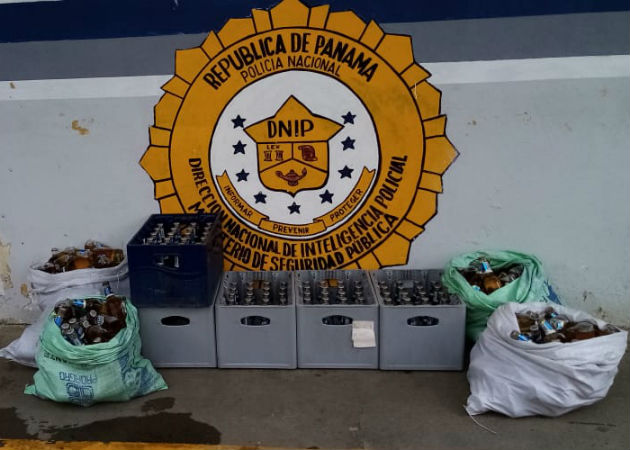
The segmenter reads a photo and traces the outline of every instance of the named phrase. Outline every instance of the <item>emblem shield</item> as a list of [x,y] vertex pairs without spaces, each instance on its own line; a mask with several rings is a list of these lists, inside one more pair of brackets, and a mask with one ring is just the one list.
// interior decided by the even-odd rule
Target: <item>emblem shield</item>
[[329,168],[329,147],[328,142],[343,126],[325,117],[315,115],[292,95],[278,110],[275,115],[248,127],[244,130],[257,144],[258,173],[262,184],[270,190],[286,192],[293,196],[303,190],[318,189],[326,184]]

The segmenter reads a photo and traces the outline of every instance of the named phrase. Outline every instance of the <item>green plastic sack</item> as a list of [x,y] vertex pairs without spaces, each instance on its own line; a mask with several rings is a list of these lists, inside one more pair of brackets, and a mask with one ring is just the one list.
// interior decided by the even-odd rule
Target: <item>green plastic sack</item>
[[[454,258],[448,263],[442,277],[442,283],[450,292],[458,295],[467,304],[466,333],[469,338],[475,341],[485,329],[488,318],[498,307],[508,302],[524,303],[529,302],[541,302],[552,301],[555,295],[549,286],[544,275],[541,261],[534,256],[513,251],[478,251],[461,255]],[[489,294],[473,289],[465,278],[458,270],[468,267],[470,263],[481,257],[485,257],[494,271],[516,264],[522,264],[524,269],[522,275],[516,280]]]
[[100,402],[110,402],[126,401],[132,398],[168,388],[163,379],[155,370],[150,361],[140,355],[141,345],[137,309],[126,299],[127,318],[126,327],[122,329],[108,342],[90,345],[74,346],[64,339],[59,328],[53,321],[53,313],[45,325],[40,338],[40,345],[35,358],[39,369],[34,376],[34,384],[26,387],[24,392],[41,398],[87,406]]

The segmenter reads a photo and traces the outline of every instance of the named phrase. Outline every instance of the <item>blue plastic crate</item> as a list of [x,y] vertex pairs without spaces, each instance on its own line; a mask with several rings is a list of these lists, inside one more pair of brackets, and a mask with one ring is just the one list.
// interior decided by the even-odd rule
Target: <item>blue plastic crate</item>
[[[211,304],[221,278],[223,263],[220,225],[215,215],[153,214],[144,224],[127,245],[131,299],[136,306],[141,307],[185,308],[190,307],[207,307]],[[210,227],[207,237],[200,242],[156,244],[146,241],[159,222],[163,224],[168,231],[176,221],[182,224],[197,223],[201,230],[209,223]]]

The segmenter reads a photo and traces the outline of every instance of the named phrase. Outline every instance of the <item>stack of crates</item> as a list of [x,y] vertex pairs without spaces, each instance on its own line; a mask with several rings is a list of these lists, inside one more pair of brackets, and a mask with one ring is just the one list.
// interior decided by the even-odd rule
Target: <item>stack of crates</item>
[[464,361],[465,327],[466,310],[465,305],[458,297],[445,291],[440,283],[442,272],[438,270],[379,270],[370,272],[375,292],[380,306],[380,368],[387,370],[462,370]]
[[226,272],[215,303],[217,351],[218,367],[223,368],[262,368],[293,369],[297,368],[296,341],[296,316],[292,277],[290,272]]
[[[297,326],[298,368],[337,368],[378,369],[378,337],[379,309],[367,271],[358,270],[331,270],[329,271],[301,271],[295,273],[295,289],[297,300]],[[357,347],[353,341],[353,329],[358,320],[373,326],[375,345],[367,347]]]
[[221,279],[223,261],[221,247],[220,224],[214,215],[155,214],[150,217],[127,245],[131,300],[138,309],[142,342],[142,353],[158,367],[216,367],[216,347],[215,343],[214,300]]

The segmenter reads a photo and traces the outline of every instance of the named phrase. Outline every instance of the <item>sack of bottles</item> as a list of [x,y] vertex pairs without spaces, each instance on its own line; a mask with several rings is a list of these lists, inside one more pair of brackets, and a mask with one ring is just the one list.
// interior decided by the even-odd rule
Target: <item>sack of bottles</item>
[[126,309],[124,297],[112,294],[108,281],[104,285],[107,296],[104,300],[97,298],[73,299],[66,299],[56,304],[54,310],[54,322],[58,326],[63,337],[73,345],[88,345],[109,342],[121,329],[126,327]]
[[141,356],[141,342],[139,334],[139,323],[137,310],[127,298],[106,291],[106,296],[93,296],[60,301],[45,323],[36,357],[38,369],[34,376],[34,383],[25,388],[25,393],[45,399],[88,406],[98,402],[115,401],[126,401],[132,398],[168,388],[163,379],[155,370],[150,361]]
[[74,270],[90,268],[105,268],[117,266],[124,260],[124,254],[122,249],[113,248],[99,242],[92,240],[88,240],[82,249],[71,247],[61,250],[54,248],[52,250],[52,255],[49,260],[36,269],[52,274],[68,272]]
[[485,256],[481,256],[470,263],[467,267],[458,269],[474,290],[483,292],[489,294],[507,285],[516,280],[522,275],[524,268],[523,264],[515,264],[504,267],[496,272],[492,268],[488,260]]
[[[80,250],[72,249],[67,249],[63,252],[66,256],[55,258],[60,252],[55,251],[52,258],[44,263],[40,261],[30,265],[27,278],[28,294],[34,306],[38,307],[41,312],[37,321],[27,327],[21,336],[5,347],[0,349],[0,356],[31,367],[37,367],[35,360],[40,335],[55,305],[60,299],[69,298],[82,298],[101,294],[102,282],[109,282],[118,293],[129,294],[128,267],[122,250],[109,248],[103,244],[92,241],[86,241],[86,248],[90,257],[95,258],[94,267],[77,270],[86,262],[79,257],[72,256]],[[110,267],[102,267],[111,264],[117,264]]]
[[516,313],[519,330],[513,330],[510,336],[514,339],[522,341],[530,341],[539,344],[553,342],[560,342],[565,343],[578,341],[611,334],[621,331],[609,323],[601,327],[598,324],[588,320],[584,320],[577,322],[571,320],[567,315],[558,313],[553,307],[548,307],[541,313],[529,310],[521,313]]
[[479,251],[461,255],[454,258],[449,262],[442,277],[442,283],[450,293],[458,295],[466,304],[467,308],[466,329],[467,336],[472,340],[476,340],[486,326],[486,322],[492,313],[500,306],[508,302],[514,302],[519,303],[549,301],[559,303],[557,297],[549,285],[543,271],[542,264],[535,256],[512,251]]
[[614,380],[620,361],[626,350],[628,333],[587,313],[567,307],[540,302],[523,304],[508,303],[498,308],[488,320],[487,326],[471,351],[468,377],[471,392],[466,407],[469,414],[480,414],[491,410],[513,417],[519,417],[535,415],[559,416],[579,407],[592,404],[605,397]]

